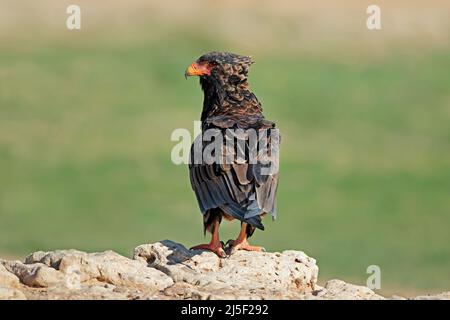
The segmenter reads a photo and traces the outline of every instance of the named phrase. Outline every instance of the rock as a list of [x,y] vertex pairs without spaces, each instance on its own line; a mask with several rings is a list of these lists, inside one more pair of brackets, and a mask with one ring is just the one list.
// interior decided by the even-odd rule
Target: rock
[[313,293],[312,296],[308,296],[307,299],[314,299],[337,300],[384,300],[385,298],[377,294],[373,291],[367,287],[350,284],[345,282],[341,280],[334,279],[327,282],[324,288]]
[[144,292],[146,290],[137,290],[124,287],[116,287],[116,286],[94,281],[91,283],[83,283],[77,288],[69,288],[58,286],[46,288],[45,290],[32,290],[27,292],[28,299],[33,299],[40,300],[44,299],[49,300],[119,300],[150,299],[154,296]]
[[[134,259],[144,261],[151,267],[158,269],[171,277],[175,283],[185,283],[191,285],[183,288],[189,288],[188,292],[174,294],[182,297],[189,296],[195,291],[195,295],[210,299],[225,296],[232,298],[247,299],[252,297],[259,298],[273,298],[294,297],[313,290],[317,281],[318,269],[315,260],[302,252],[289,250],[281,253],[253,252],[239,251],[224,259],[220,259],[214,254],[210,252],[188,250],[180,244],[166,240],[153,244],[138,246],[135,250]],[[191,291],[194,285],[195,290]]]
[[389,300],[407,300],[407,298],[397,295],[393,295]]
[[450,291],[446,291],[448,292],[443,292],[439,294],[431,295],[422,295],[411,299],[415,300],[450,300]]
[[[156,243],[141,245],[135,248],[132,260],[111,251],[96,253],[88,253],[76,250],[59,250],[47,252],[39,251],[31,254],[25,258],[25,262],[0,260],[0,299],[184,299],[198,300],[211,299],[346,299],[360,299],[380,300],[385,298],[366,287],[350,284],[340,280],[329,280],[323,288],[317,284],[318,276],[318,268],[314,259],[299,251],[288,250],[278,253],[237,251],[223,260],[210,252],[188,250],[183,245],[167,240]],[[450,299],[450,291],[435,295],[418,296],[412,299]],[[390,299],[406,299],[393,295]]]
[[141,288],[157,291],[165,289],[173,284],[172,279],[160,271],[153,268],[148,268],[146,263],[124,257],[112,251],[107,251],[100,253],[92,253],[90,254],[74,250],[61,250],[52,252],[39,252],[28,256],[25,261],[29,264],[34,265],[38,265],[43,264],[57,270],[64,278],[67,287],[75,287],[83,282],[95,279],[99,281],[119,286],[131,288]]
[[7,270],[0,261],[0,286],[5,287],[9,287],[16,288],[18,287],[20,282],[18,277],[12,273]]
[[19,290],[20,286],[20,282],[18,277],[14,274],[9,271],[3,264],[3,260],[0,260],[0,300],[21,300],[26,299],[25,295]]
[[[19,280],[25,287],[23,292],[31,299],[151,299],[159,292],[173,285],[173,280],[162,272],[153,268],[149,268],[145,262],[127,258],[111,251],[99,253],[87,253],[75,250],[59,250],[50,252],[36,252],[26,257],[25,262],[1,260],[0,279],[8,279],[9,283],[19,284]],[[3,292],[4,296],[11,297],[15,296],[22,297],[15,292],[9,291],[8,293]]]
[[32,287],[46,287],[54,285],[60,283],[64,280],[64,276],[56,270],[45,265],[46,264],[38,263],[31,265],[24,264],[19,261],[1,261],[4,267],[10,272],[17,276],[23,284]]
[[16,289],[8,287],[4,287],[0,285],[0,300],[26,300],[26,296],[20,291]]

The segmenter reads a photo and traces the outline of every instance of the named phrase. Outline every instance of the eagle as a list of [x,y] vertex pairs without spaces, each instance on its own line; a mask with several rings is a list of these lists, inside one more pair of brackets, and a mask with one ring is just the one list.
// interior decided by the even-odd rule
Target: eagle
[[[209,250],[224,258],[237,250],[258,251],[266,251],[263,247],[250,245],[247,240],[257,229],[264,230],[261,218],[269,213],[275,221],[276,215],[276,196],[278,184],[278,150],[279,136],[274,122],[265,119],[260,102],[250,89],[247,78],[249,69],[253,62],[251,57],[227,52],[211,52],[203,55],[186,69],[185,76],[198,76],[204,95],[203,108],[201,114],[201,133],[191,146],[189,169],[190,182],[196,196],[203,218],[204,234],[208,230],[212,235],[210,243],[193,246],[191,250]],[[194,161],[196,151],[200,151],[200,156],[208,147],[208,139],[204,139],[207,131],[215,131],[214,141],[223,142],[214,161]],[[219,239],[219,226],[223,219],[230,221],[236,219],[241,222],[241,230],[235,240],[228,240],[226,244]],[[256,132],[256,143],[250,143],[249,132]],[[260,152],[261,141],[265,142],[266,152]],[[231,140],[235,143],[227,145]],[[265,135],[266,139],[260,138]],[[210,153],[215,156],[215,152]]]

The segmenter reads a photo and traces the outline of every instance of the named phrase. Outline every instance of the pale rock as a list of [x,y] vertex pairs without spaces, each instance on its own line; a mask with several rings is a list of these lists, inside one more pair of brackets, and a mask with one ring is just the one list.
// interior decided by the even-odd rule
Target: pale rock
[[7,270],[2,263],[3,259],[1,262],[0,260],[0,286],[5,287],[17,288],[18,287],[20,282],[18,277],[14,274]]
[[167,288],[173,284],[173,280],[162,272],[152,268],[148,268],[146,263],[124,257],[112,251],[107,251],[99,253],[87,253],[74,250],[60,250],[52,252],[40,252],[30,255],[26,258],[26,262],[34,265],[42,263],[58,270],[64,275],[67,286],[77,286],[77,283],[81,283],[93,279],[118,286],[141,288],[158,291]]
[[64,281],[64,275],[52,268],[44,264],[40,263],[33,264],[31,265],[25,264],[19,261],[5,261],[0,261],[7,270],[15,275],[19,278],[21,283],[31,287],[46,287],[55,285]]
[[[111,251],[96,253],[87,253],[76,250],[60,250],[48,252],[38,251],[26,257],[25,262],[0,260],[0,299],[95,299],[102,300],[113,299],[117,300],[144,299],[178,299],[201,300],[232,299],[230,300],[275,299],[321,300],[328,299],[375,300],[386,299],[366,287],[350,284],[340,280],[329,280],[323,288],[317,284],[318,272],[316,261],[300,251],[287,250],[280,253],[254,252],[238,251],[225,258],[219,258],[211,252],[187,250],[183,245],[166,240],[160,242],[138,246],[134,251],[134,258],[130,259]],[[450,291],[435,295],[422,295],[412,299],[450,299]],[[406,299],[398,296],[392,296],[391,299]]]
[[138,299],[145,296],[140,292],[132,289],[115,287],[115,286],[99,282],[89,283],[90,284],[82,283],[79,287],[70,289],[61,286],[57,286],[48,288],[44,291],[31,291],[27,292],[29,299],[44,300],[42,299],[49,300],[123,300]]
[[[240,251],[234,253],[225,259],[221,259],[211,252],[189,250],[180,244],[166,240],[157,243],[138,246],[135,250],[134,259],[145,261],[149,267],[153,267],[169,275],[176,283],[183,282],[195,287],[195,295],[210,299],[224,297],[243,299],[256,298],[274,298],[293,297],[300,294],[313,291],[317,281],[318,269],[314,259],[299,251],[288,250],[281,253],[254,252]],[[189,286],[188,292],[179,293],[180,297],[190,296],[193,292]]]
[[335,279],[333,280],[329,280],[325,285],[325,287],[320,290],[315,291],[312,295],[304,298],[308,299],[339,300],[384,300],[385,298],[377,294],[372,290],[366,287],[347,283],[341,280]]
[[9,287],[4,287],[0,285],[0,300],[26,300],[26,296],[20,291],[16,289]]
[[450,291],[446,291],[448,292],[443,292],[439,294],[435,294],[425,295],[418,296],[414,298],[411,299],[416,300],[450,300]]
[[397,295],[394,295],[390,297],[389,300],[407,300],[407,298]]

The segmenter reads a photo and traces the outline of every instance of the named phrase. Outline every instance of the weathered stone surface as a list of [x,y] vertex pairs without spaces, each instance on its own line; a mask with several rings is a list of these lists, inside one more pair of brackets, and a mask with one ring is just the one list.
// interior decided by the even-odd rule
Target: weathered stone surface
[[85,282],[76,287],[69,288],[60,286],[56,286],[47,288],[34,289],[26,290],[24,291],[28,299],[33,299],[40,300],[44,299],[49,300],[120,300],[143,299],[153,299],[155,293],[151,291],[146,291],[144,288],[139,290],[134,288],[120,287],[105,283],[93,280],[94,281]]
[[[177,283],[181,282],[193,285],[198,292],[203,292],[202,297],[213,298],[226,295],[233,298],[249,298],[253,296],[261,298],[280,298],[299,295],[314,290],[318,274],[318,268],[314,260],[302,252],[289,250],[281,253],[253,252],[239,251],[224,259],[219,258],[211,252],[193,251],[187,249],[183,246],[174,242],[166,240],[158,243],[138,246],[135,250],[134,259],[145,261],[148,265],[162,271],[168,275]],[[185,293],[181,294],[183,298]]]
[[394,295],[390,297],[389,300],[407,300],[407,298],[397,295]]
[[3,266],[10,272],[17,276],[23,284],[32,287],[46,287],[58,284],[64,280],[64,275],[60,273],[56,270],[45,265],[46,264],[38,263],[30,265],[24,264],[19,261],[2,261]]
[[345,282],[341,280],[334,279],[327,282],[324,288],[316,291],[311,295],[307,296],[306,299],[313,299],[336,300],[384,300],[385,298],[377,294],[373,291],[367,287],[350,284]]
[[153,268],[148,268],[146,263],[124,257],[112,251],[107,251],[100,253],[86,253],[74,250],[62,250],[46,253],[40,252],[30,255],[25,259],[26,263],[33,265],[38,265],[43,264],[53,268],[63,275],[67,287],[75,287],[80,283],[93,279],[118,286],[133,288],[143,288],[146,290],[153,290],[157,291],[165,289],[173,284],[172,279],[160,271]]
[[448,292],[443,292],[439,294],[431,295],[424,295],[418,296],[411,299],[418,300],[450,300],[450,291],[446,291]]
[[18,287],[20,282],[18,277],[12,273],[7,270],[3,265],[0,259],[0,286],[5,287],[9,287],[16,288]]
[[[129,259],[114,252],[88,253],[76,250],[60,250],[48,252],[41,251],[33,253],[26,257],[25,262],[0,260],[0,299],[195,299],[311,299],[386,299],[366,287],[346,283],[340,280],[329,280],[323,288],[317,284],[318,272],[316,261],[300,251],[287,250],[280,253],[269,253],[238,251],[223,259],[210,252],[190,251],[180,244],[167,240],[156,243],[140,245],[135,249],[133,259]],[[450,291],[436,295],[420,296],[412,299],[450,299]],[[406,299],[394,295],[391,299]]]
[[25,295],[19,290],[20,286],[20,282],[18,277],[9,271],[3,264],[4,260],[0,260],[0,300],[21,300],[26,299]]
[[6,287],[0,286],[0,300],[26,300],[26,296],[20,291],[16,289],[10,287]]

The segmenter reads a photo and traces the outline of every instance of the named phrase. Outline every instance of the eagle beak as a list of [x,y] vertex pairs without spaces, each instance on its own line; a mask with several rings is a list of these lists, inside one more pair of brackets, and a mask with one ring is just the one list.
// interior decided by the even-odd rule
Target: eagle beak
[[200,64],[194,62],[186,69],[185,74],[185,76],[186,80],[188,76],[195,76],[210,75],[210,69],[206,66],[208,65]]
[[184,77],[185,75],[185,79],[187,79],[188,76],[190,76],[189,70],[190,66],[185,72]]

